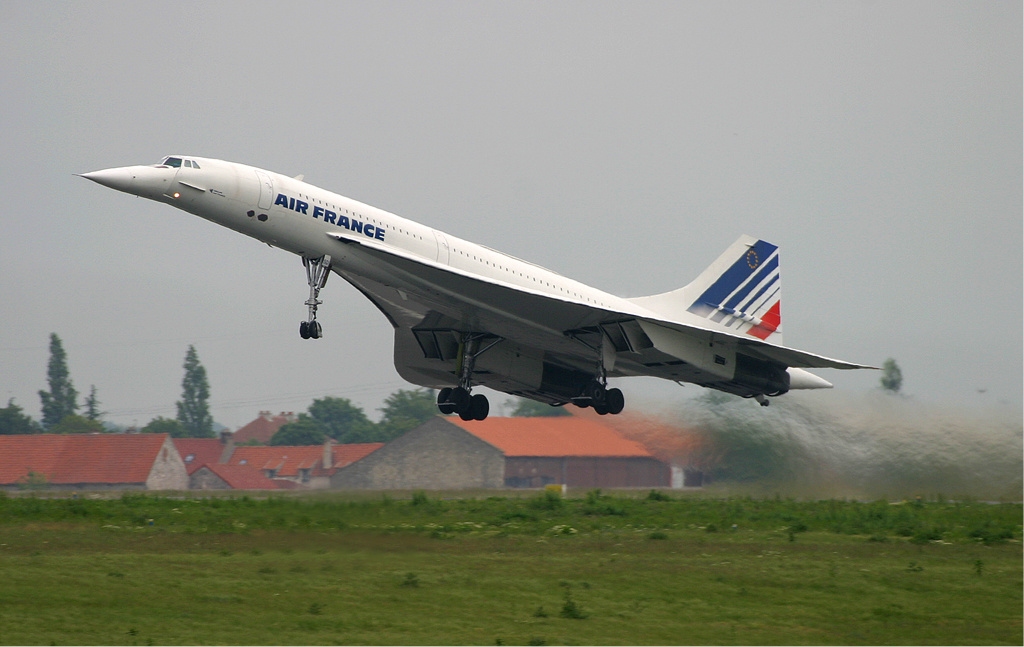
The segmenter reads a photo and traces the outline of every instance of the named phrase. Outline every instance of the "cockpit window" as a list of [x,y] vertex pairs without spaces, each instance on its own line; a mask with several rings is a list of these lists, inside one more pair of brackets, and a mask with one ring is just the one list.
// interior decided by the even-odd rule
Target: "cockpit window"
[[200,167],[198,163],[194,161],[192,161],[192,165],[194,169],[200,169]]
[[192,162],[189,160],[184,160],[184,167],[188,168],[192,168]]
[[163,160],[162,164],[170,167],[179,168],[183,162],[180,158],[172,157],[168,157]]

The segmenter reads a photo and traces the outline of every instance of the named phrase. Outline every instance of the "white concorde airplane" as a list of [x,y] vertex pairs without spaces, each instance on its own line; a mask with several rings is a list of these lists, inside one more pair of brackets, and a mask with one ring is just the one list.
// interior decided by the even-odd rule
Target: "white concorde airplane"
[[465,420],[485,420],[490,406],[485,395],[470,393],[475,384],[554,405],[592,406],[599,414],[618,414],[625,406],[622,391],[607,385],[608,377],[650,376],[712,388],[768,404],[767,396],[779,396],[793,389],[829,388],[833,385],[804,368],[871,368],[783,346],[780,308],[781,284],[777,246],[743,235],[689,285],[667,293],[637,298],[617,297],[522,260],[458,238],[293,178],[246,165],[207,158],[175,155],[157,164],[112,168],[81,175],[109,188],[168,204],[302,257],[309,287],[308,319],[299,325],[303,339],[320,339],[323,330],[316,318],[319,294],[332,270],[354,286],[380,310],[395,329],[395,368],[408,382],[437,389],[440,412],[458,414]]

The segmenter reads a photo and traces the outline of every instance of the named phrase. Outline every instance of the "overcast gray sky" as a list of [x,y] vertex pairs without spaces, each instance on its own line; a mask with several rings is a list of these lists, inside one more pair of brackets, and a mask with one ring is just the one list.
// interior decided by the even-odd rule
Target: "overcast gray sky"
[[[214,418],[235,429],[262,409],[303,411],[315,396],[348,396],[375,418],[384,396],[406,385],[393,369],[391,328],[357,291],[335,276],[322,293],[323,341],[302,341],[296,333],[308,291],[300,259],[169,207],[105,189],[71,174],[184,153],[242,162],[285,173],[539,264],[624,297],[658,293],[686,284],[743,232],[781,245],[784,282],[783,319],[787,345],[838,358],[877,365],[894,356],[904,370],[904,391],[923,401],[1022,408],[1022,17],[1021,2],[668,2],[66,3],[0,2],[0,188],[0,393],[38,419],[51,331],[62,337],[75,386],[84,395],[94,383],[108,419],[127,425],[175,415],[187,345],[194,344],[210,377]],[[859,393],[877,386],[878,372],[818,371],[839,389]],[[623,380],[627,398],[672,397],[678,386]]]

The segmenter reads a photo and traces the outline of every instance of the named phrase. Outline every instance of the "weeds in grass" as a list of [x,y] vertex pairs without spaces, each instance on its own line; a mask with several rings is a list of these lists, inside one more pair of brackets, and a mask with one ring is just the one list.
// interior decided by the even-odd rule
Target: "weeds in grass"
[[581,607],[573,600],[571,592],[571,586],[566,583],[564,585],[565,590],[564,601],[559,615],[564,618],[571,619],[585,619],[590,616],[583,611]]
[[310,605],[308,609],[308,613],[312,615],[321,615],[323,612],[324,606],[317,602],[315,602]]
[[542,637],[532,637],[528,640],[527,645],[534,646],[543,646],[547,645],[546,639]]
[[536,618],[547,618],[548,614],[545,610],[543,606],[538,606],[536,610],[533,612],[532,616]]
[[412,572],[405,573],[405,577],[400,586],[414,588],[418,588],[420,583],[417,574]]
[[649,534],[649,539],[654,540],[667,540],[669,536],[665,533],[660,531],[656,531]]
[[564,502],[562,497],[558,492],[550,490],[545,490],[541,496],[530,500],[530,504],[534,509],[550,511],[559,510],[563,508]]
[[974,563],[974,569],[977,576],[981,577],[983,573],[983,568],[984,564],[981,559],[977,559]]

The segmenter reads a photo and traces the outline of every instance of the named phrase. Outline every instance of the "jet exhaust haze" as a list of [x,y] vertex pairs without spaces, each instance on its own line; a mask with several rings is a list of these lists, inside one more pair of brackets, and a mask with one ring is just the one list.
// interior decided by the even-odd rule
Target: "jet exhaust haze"
[[951,408],[876,391],[858,396],[839,393],[820,394],[810,398],[797,393],[767,410],[753,410],[742,402],[711,392],[654,414],[628,414],[607,421],[625,434],[648,445],[659,458],[702,473],[707,481],[739,483],[763,493],[815,498],[840,497],[899,500],[919,496],[1021,501],[1024,446],[1024,426],[1018,413],[1007,408]]

